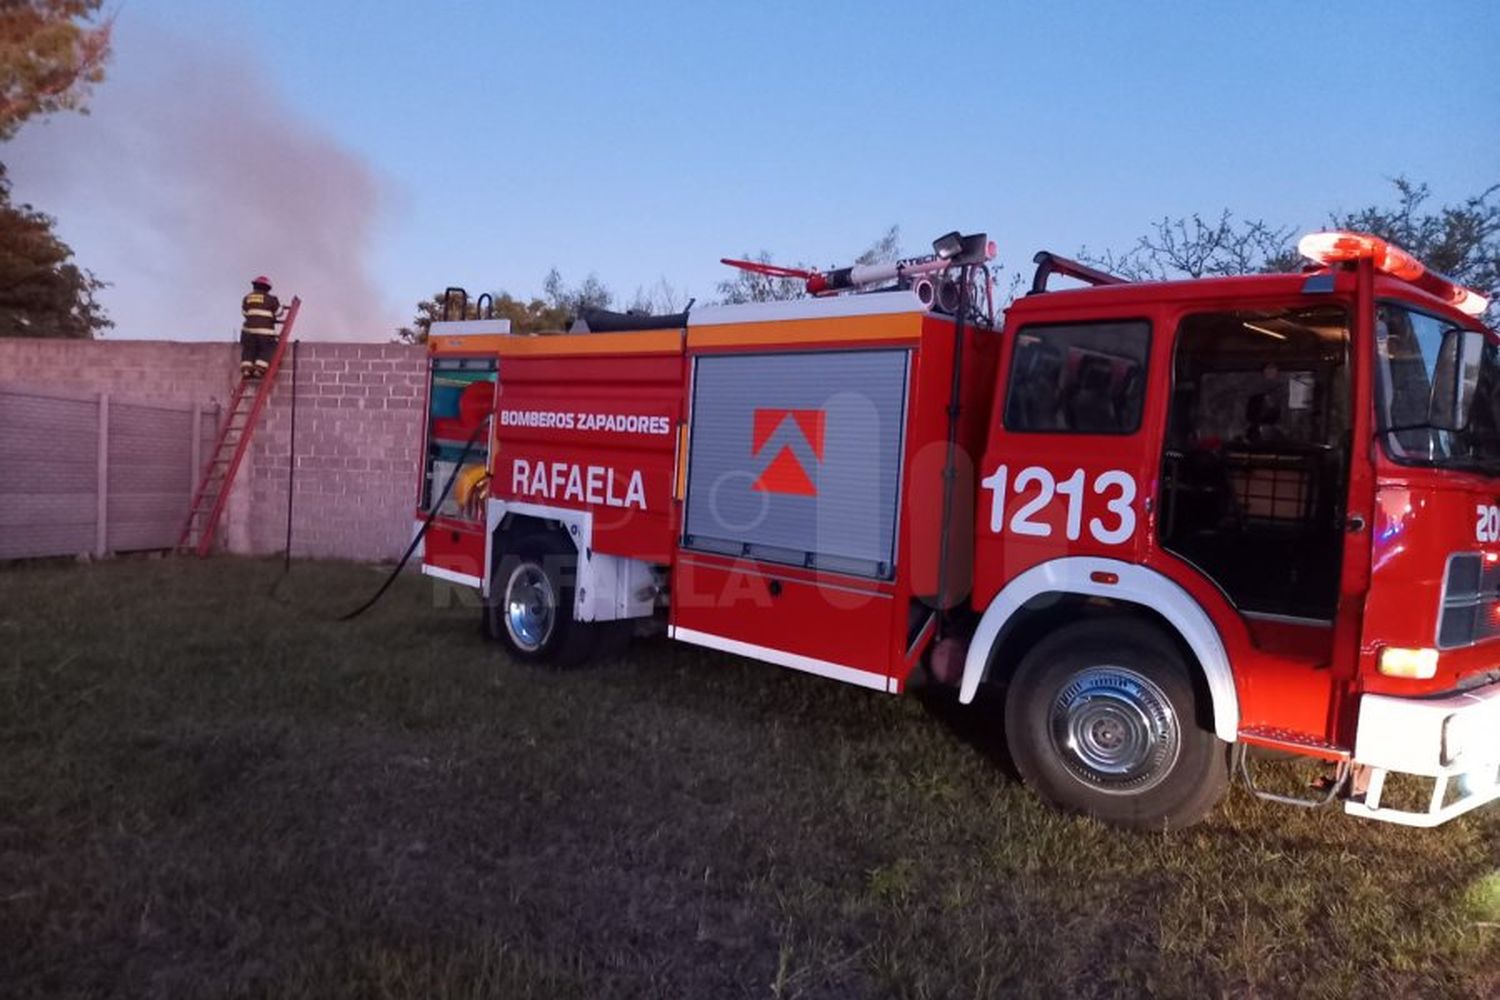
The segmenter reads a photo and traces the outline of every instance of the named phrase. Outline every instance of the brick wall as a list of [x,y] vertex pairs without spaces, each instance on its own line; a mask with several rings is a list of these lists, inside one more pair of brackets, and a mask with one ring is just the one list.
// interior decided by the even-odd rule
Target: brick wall
[[[303,342],[296,347],[296,465],[291,452],[293,355],[290,350],[239,475],[225,520],[223,539],[229,551],[251,555],[280,552],[285,544],[289,479],[291,475],[293,556],[379,560],[396,558],[410,540],[420,454],[425,365],[423,349],[404,345]],[[115,401],[226,403],[237,375],[238,345],[155,341],[76,341],[41,339],[0,339],[0,379],[78,393],[109,392]]]
[[236,520],[235,530],[245,533],[229,540],[236,552],[279,553],[285,545],[289,463],[292,458],[292,408],[294,374],[296,389],[296,447],[292,500],[292,555],[382,560],[397,557],[411,538],[420,458],[425,359],[423,350],[405,345],[308,343],[298,345],[294,368],[289,354],[249,454],[251,469],[244,483],[249,495],[247,521]]
[[0,380],[21,381],[39,387],[79,393],[108,393],[117,398],[149,402],[190,403],[226,403],[232,391],[238,357],[238,345],[218,343],[0,338]]

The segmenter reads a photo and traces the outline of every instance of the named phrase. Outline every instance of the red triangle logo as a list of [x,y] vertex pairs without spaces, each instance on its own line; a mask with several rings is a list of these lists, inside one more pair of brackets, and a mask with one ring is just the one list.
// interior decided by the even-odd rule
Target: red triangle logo
[[790,412],[811,447],[818,461],[823,461],[824,453],[825,412],[821,410],[794,410]]
[[752,485],[753,490],[761,492],[809,496],[817,496],[817,489],[789,447],[783,446],[776,456],[755,481]]
[[787,411],[776,409],[756,409],[753,414],[753,433],[751,455],[759,454],[769,439],[785,418]]

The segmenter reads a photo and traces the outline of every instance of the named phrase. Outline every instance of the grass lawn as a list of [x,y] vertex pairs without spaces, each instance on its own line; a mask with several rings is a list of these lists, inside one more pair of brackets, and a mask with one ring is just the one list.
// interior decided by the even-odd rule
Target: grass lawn
[[516,666],[478,635],[476,610],[455,604],[458,592],[412,576],[355,624],[332,623],[381,581],[368,567],[301,563],[270,597],[280,564],[225,559],[11,567],[0,570],[0,996],[582,997],[1405,996],[1500,996],[1500,810],[1490,809],[1427,833],[1261,803],[1237,789],[1207,823],[1176,836],[1128,834],[1047,811],[1004,770],[995,704],[960,710],[944,698],[896,698],[664,641],[637,644],[625,659],[563,674]]

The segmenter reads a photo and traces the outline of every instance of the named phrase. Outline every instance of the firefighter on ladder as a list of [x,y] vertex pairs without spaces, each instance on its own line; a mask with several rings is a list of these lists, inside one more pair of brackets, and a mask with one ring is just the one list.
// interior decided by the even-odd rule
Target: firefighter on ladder
[[242,358],[240,364],[241,375],[245,378],[260,378],[267,374],[277,341],[277,325],[281,318],[279,300],[271,292],[271,280],[262,274],[252,279],[252,291],[242,299],[243,323],[241,333]]

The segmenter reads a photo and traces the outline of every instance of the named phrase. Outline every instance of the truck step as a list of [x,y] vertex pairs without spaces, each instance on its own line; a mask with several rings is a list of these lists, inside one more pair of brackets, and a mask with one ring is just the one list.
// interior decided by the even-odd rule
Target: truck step
[[1318,736],[1284,728],[1268,726],[1252,726],[1240,730],[1238,736],[1242,743],[1335,761],[1345,761],[1351,758],[1351,750],[1330,743]]
[[1308,795],[1290,795],[1268,791],[1258,786],[1253,776],[1250,760],[1250,744],[1244,740],[1242,732],[1241,742],[1233,747],[1231,759],[1232,764],[1231,779],[1237,774],[1249,792],[1262,800],[1304,808],[1319,808],[1329,805],[1339,798],[1350,784],[1355,768],[1347,758],[1337,762],[1333,774],[1322,781],[1310,787]]

